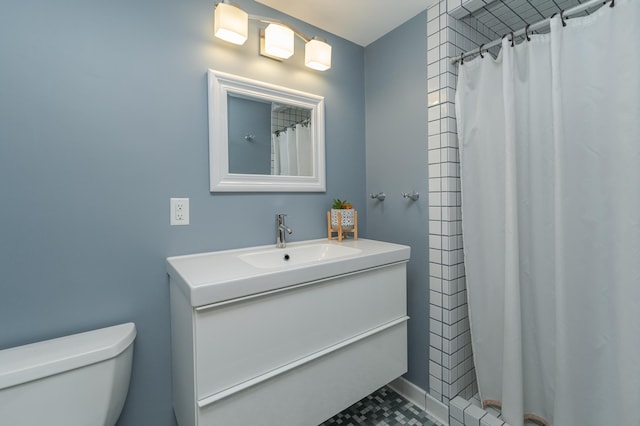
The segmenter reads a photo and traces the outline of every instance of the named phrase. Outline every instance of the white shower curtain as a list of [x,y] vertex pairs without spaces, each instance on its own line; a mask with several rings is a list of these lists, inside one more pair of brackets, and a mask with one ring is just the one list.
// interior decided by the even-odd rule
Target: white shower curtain
[[514,426],[522,425],[525,414],[534,414],[557,426],[639,425],[637,407],[640,401],[640,182],[640,0],[616,0],[614,9],[607,6],[586,17],[571,18],[564,28],[559,16],[551,20],[551,32],[511,48],[506,39],[497,60],[486,56],[460,65],[456,106],[461,165],[463,234],[468,298],[475,365],[481,400],[502,402],[504,419]]
[[310,125],[304,124],[297,124],[292,127],[288,128],[284,131],[277,132],[272,134],[272,166],[271,175],[277,175],[302,176],[312,176],[313,172],[312,155],[312,146]]

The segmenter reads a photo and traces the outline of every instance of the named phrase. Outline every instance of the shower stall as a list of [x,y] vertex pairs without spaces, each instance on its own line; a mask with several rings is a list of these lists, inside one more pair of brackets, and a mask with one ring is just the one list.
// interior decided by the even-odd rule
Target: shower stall
[[[640,62],[637,46],[640,9],[633,0],[610,1],[605,11],[600,1],[440,1],[428,10],[430,253],[430,395],[451,407],[453,425],[462,424],[460,398],[471,399],[479,392],[483,405],[504,406],[503,418],[513,425],[521,425],[525,416],[534,424],[580,425],[633,424],[631,402],[639,399],[638,364],[633,358],[640,322],[628,301],[638,300],[640,209],[637,187],[640,152],[638,70]],[[555,15],[550,30],[535,23]],[[490,113],[506,110],[506,115],[495,121]],[[467,51],[459,66],[450,60]],[[482,410],[476,407],[469,412],[481,416]]]

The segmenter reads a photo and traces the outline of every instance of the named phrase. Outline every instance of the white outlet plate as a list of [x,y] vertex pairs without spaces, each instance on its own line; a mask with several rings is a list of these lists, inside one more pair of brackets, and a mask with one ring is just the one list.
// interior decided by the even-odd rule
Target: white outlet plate
[[170,198],[170,225],[189,225],[189,198]]

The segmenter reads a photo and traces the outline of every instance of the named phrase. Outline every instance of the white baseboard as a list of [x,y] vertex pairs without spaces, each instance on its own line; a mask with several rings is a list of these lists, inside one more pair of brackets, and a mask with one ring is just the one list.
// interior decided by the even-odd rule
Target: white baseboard
[[429,415],[433,417],[444,426],[449,426],[449,409],[447,405],[436,399],[427,393],[426,396],[426,403],[427,409],[425,410]]
[[427,411],[426,402],[426,391],[410,382],[402,377],[399,377],[387,385],[399,394],[424,411]]
[[399,377],[387,385],[406,399],[424,411],[435,421],[444,426],[449,426],[448,417],[449,415],[447,406],[430,395],[423,389],[402,377]]

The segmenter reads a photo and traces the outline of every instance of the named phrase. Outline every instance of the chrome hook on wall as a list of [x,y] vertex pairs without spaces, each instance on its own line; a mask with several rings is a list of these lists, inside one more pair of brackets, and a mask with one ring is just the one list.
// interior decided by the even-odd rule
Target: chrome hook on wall
[[402,196],[405,198],[408,198],[412,200],[413,201],[417,201],[419,197],[419,193],[414,191],[415,192],[410,193],[402,192]]
[[370,198],[372,199],[376,199],[381,202],[385,200],[386,196],[384,192],[378,192],[380,193],[373,195],[375,194],[370,194]]

